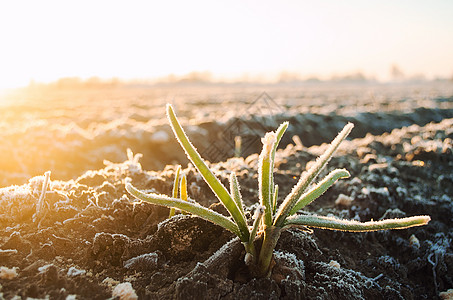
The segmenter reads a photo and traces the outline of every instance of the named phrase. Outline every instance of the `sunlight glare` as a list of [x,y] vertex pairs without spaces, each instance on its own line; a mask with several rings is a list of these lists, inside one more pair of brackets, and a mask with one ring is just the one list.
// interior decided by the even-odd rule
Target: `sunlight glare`
[[141,78],[153,78],[172,74],[181,75],[196,71],[208,71],[220,77],[237,77],[246,74],[275,75],[282,71],[296,72],[305,76],[314,75],[323,77],[354,72],[363,72],[369,75],[385,78],[393,64],[397,64],[408,74],[422,73],[432,77],[439,76],[450,77],[453,72],[453,22],[446,12],[453,6],[452,2],[438,0],[432,5],[418,1],[406,4],[389,2],[379,3],[352,0],[347,2],[283,1],[277,4],[271,1],[251,2],[230,1],[227,5],[205,0],[153,2],[145,1],[118,2],[104,1],[79,1],[70,3],[50,0],[26,2],[26,9],[21,1],[0,4],[0,34],[3,44],[0,54],[0,89],[26,85],[32,80],[43,82],[52,81],[62,77]]

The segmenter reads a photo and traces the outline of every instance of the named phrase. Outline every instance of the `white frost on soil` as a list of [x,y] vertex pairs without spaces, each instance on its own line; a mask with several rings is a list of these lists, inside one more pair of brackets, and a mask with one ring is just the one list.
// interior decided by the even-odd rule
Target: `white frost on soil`
[[120,300],[134,300],[138,299],[138,297],[130,282],[125,282],[117,285],[114,289],[112,293],[113,298],[114,297],[119,297]]
[[81,270],[76,268],[72,266],[73,267],[70,267],[67,273],[67,276],[70,277],[74,277],[79,275],[83,275],[87,273],[86,272],[85,270]]
[[450,289],[444,292],[440,292],[440,294],[439,295],[442,300],[453,300],[453,289]]
[[335,205],[339,205],[347,207],[350,207],[354,199],[349,196],[343,194],[339,194],[336,200],[335,201]]
[[329,263],[330,266],[340,269],[341,267],[340,263],[336,262],[338,261],[333,260],[332,259]]
[[49,267],[53,266],[53,264],[46,264],[46,265],[39,267],[38,270],[40,273],[44,273]]
[[12,279],[18,276],[17,271],[16,272],[17,268],[16,267],[10,268],[2,266],[0,268],[0,279]]

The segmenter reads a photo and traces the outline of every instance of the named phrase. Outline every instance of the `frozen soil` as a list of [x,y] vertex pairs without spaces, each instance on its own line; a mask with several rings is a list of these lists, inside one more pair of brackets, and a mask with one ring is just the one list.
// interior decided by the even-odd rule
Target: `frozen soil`
[[54,178],[62,180],[75,179],[88,170],[96,170],[103,167],[103,160],[119,162],[125,160],[127,147],[144,155],[141,161],[147,170],[161,170],[168,164],[187,164],[184,153],[174,139],[165,116],[165,103],[172,103],[187,132],[205,158],[215,162],[224,161],[234,155],[234,136],[239,135],[243,137],[242,157],[261,152],[260,138],[268,131],[273,130],[283,121],[290,121],[290,127],[282,142],[283,147],[289,144],[293,135],[299,136],[304,146],[319,145],[326,142],[349,121],[356,125],[350,137],[360,138],[369,133],[377,135],[414,124],[421,126],[453,117],[453,83],[403,85],[393,84],[325,84],[308,85],[242,86],[176,86],[142,89],[138,88],[102,90],[36,91],[13,95],[8,99],[0,99],[0,187],[24,183],[30,178],[51,170]]
[[[161,171],[144,171],[137,157],[129,153],[129,159],[123,163],[107,163],[104,168],[87,172],[75,180],[63,181],[51,180],[45,199],[45,212],[37,216],[36,207],[44,177],[32,177],[27,184],[0,189],[0,221],[2,230],[0,238],[1,292],[5,299],[21,297],[60,299],[103,299],[120,295],[115,287],[122,283],[131,283],[132,295],[144,299],[431,299],[453,287],[453,250],[451,245],[453,216],[452,196],[453,192],[453,118],[421,126],[414,125],[376,136],[370,134],[345,142],[324,172],[336,167],[347,168],[351,173],[351,178],[337,182],[328,192],[302,212],[336,216],[364,221],[374,219],[428,214],[433,218],[428,226],[384,232],[352,233],[317,230],[309,231],[293,228],[284,232],[276,248],[276,265],[271,278],[251,279],[244,266],[242,245],[230,233],[215,225],[193,216],[179,215],[167,220],[168,209],[135,201],[124,189],[124,179],[129,176],[138,188],[169,195],[176,166],[170,164]],[[325,145],[308,147],[289,144],[277,152],[275,179],[280,188],[280,195],[287,194],[306,164],[322,152]],[[234,170],[238,175],[248,212],[257,204],[257,153],[244,158],[233,158],[211,165],[217,176],[226,182],[230,171]],[[222,212],[214,197],[190,164],[184,171],[188,175],[189,195],[202,204]]]
[[[432,219],[427,226],[383,232],[353,233],[313,229],[292,228],[284,231],[277,245],[275,255],[276,264],[270,278],[252,279],[243,264],[244,248],[231,233],[211,223],[190,215],[179,215],[167,220],[169,209],[137,201],[124,190],[124,181],[129,176],[137,189],[170,195],[177,163],[181,163],[188,179],[189,197],[221,213],[223,208],[199,175],[187,161],[173,138],[164,116],[164,103],[169,101],[170,92],[163,90],[152,96],[148,90],[133,99],[130,92],[86,93],[76,99],[65,94],[35,95],[30,99],[0,108],[1,121],[0,198],[0,299],[42,298],[57,299],[162,299],[435,299],[453,287],[453,90],[451,84],[446,87],[340,86],[334,88],[314,87],[266,89],[279,109],[262,113],[267,96],[248,89],[236,88],[235,94],[222,88],[203,90],[205,98],[196,90],[185,89],[178,92],[186,103],[173,103],[189,136],[205,157],[209,157],[215,174],[226,184],[231,170],[237,174],[249,218],[257,204],[257,166],[260,144],[259,137],[287,119],[291,123],[276,155],[275,181],[279,186],[280,203],[291,189],[308,163],[322,153],[326,145],[349,120],[356,123],[351,138],[344,142],[321,176],[336,168],[347,168],[352,177],[337,182],[330,190],[300,213],[330,215],[363,221],[418,215],[430,215]],[[43,173],[48,170],[52,172],[42,211],[36,213],[44,179]],[[235,147],[224,140],[227,136],[231,142],[235,135],[243,136],[242,158],[231,158]],[[227,112],[218,109],[220,103],[232,108]]]

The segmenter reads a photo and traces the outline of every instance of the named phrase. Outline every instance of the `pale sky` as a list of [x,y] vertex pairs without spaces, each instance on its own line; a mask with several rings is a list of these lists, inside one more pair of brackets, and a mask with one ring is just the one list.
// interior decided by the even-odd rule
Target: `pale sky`
[[388,78],[391,64],[397,64],[406,75],[423,74],[429,78],[453,76],[453,0],[373,1],[354,0],[282,1],[205,1],[201,0],[181,1],[106,1],[102,0],[56,1],[1,1],[0,8],[0,88],[26,85],[31,79],[41,82],[53,81],[61,77],[78,76],[84,78],[95,76],[106,78],[117,77],[127,79],[153,78],[170,74],[182,75],[194,71],[211,71],[215,76],[226,77],[260,74],[271,75],[284,70],[307,76],[315,75],[319,77],[362,71],[365,75],[384,79]]

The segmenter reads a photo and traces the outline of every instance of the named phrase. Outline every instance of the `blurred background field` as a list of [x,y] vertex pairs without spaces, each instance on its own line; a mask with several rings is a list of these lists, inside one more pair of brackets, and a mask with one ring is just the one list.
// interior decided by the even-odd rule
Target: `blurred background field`
[[318,145],[331,139],[340,128],[349,120],[357,125],[350,137],[363,137],[368,133],[377,135],[414,124],[421,125],[453,117],[453,83],[448,81],[408,83],[346,82],[309,82],[269,84],[227,84],[201,83],[155,84],[76,86],[38,86],[16,90],[2,97],[0,103],[0,152],[0,185],[22,184],[32,177],[51,169],[53,178],[63,180],[75,179],[87,170],[102,168],[104,160],[122,163],[126,158],[126,149],[143,154],[142,165],[146,170],[161,170],[168,164],[187,162],[184,155],[175,141],[165,116],[165,103],[172,103],[199,151],[210,161],[222,161],[234,155],[234,137],[240,135],[244,140],[241,155],[246,156],[259,151],[260,147],[259,137],[269,130],[274,130],[281,121],[290,120],[290,126],[282,147],[289,143],[294,143],[293,136],[297,135],[304,146]]

